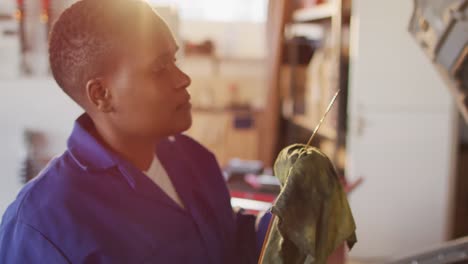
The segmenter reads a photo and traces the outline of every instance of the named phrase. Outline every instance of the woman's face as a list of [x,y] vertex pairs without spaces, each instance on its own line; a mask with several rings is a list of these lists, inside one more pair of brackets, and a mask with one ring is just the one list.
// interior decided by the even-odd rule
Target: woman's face
[[190,78],[176,66],[176,54],[178,47],[167,25],[153,12],[148,12],[147,16],[154,16],[153,18],[143,19],[144,23],[134,39],[128,41],[129,47],[123,50],[121,57],[111,71],[107,79],[111,88],[113,109],[110,116],[113,126],[127,134],[149,137],[163,137],[182,132],[190,128],[192,122],[190,98],[187,88],[191,82]]

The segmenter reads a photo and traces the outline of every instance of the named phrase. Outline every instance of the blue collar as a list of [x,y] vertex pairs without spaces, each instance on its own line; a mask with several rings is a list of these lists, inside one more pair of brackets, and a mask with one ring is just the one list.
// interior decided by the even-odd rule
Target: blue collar
[[117,162],[109,150],[104,147],[91,133],[96,130],[93,122],[87,114],[82,114],[75,122],[73,130],[68,140],[68,149],[71,154],[80,167],[85,170],[105,170],[116,166]]
[[74,160],[83,170],[90,171],[105,171],[114,168],[118,168],[128,182],[131,187],[135,189],[135,180],[133,176],[137,169],[128,162],[118,156],[118,155],[107,148],[92,135],[93,131],[95,131],[95,127],[93,122],[89,116],[85,113],[78,118],[75,122],[73,130],[68,140],[68,150]]

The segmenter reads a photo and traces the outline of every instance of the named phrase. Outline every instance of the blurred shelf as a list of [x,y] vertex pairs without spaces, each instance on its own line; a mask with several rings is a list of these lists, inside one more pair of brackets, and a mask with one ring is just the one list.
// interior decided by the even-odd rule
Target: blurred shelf
[[[302,127],[308,130],[312,131],[315,129],[316,123],[312,122],[311,121],[307,116],[303,115],[292,115],[294,116],[287,117],[285,118],[294,124]],[[330,140],[336,140],[337,138],[337,134],[335,130],[322,124],[322,125],[316,134]]]
[[249,65],[256,65],[263,68],[267,61],[266,57],[242,56],[227,56],[211,54],[200,54],[192,53],[190,54],[185,54],[180,60],[182,63],[191,61],[194,62],[201,60],[211,63],[213,70],[213,75],[217,75],[221,73],[221,68],[228,65],[236,65],[240,66]]
[[304,8],[294,11],[293,16],[293,20],[297,22],[309,22],[327,19],[330,19],[335,15],[336,11],[336,5],[332,3],[325,3],[327,4],[322,4],[312,7]]
[[261,113],[264,111],[262,109],[248,108],[242,108],[222,107],[209,107],[193,106],[192,109],[193,112],[202,113],[212,113],[216,114],[227,113],[249,113],[256,114]]
[[10,21],[14,19],[14,16],[13,16],[9,14],[5,14],[1,13],[0,16],[0,21]]
[[266,57],[256,57],[250,56],[252,57],[244,56],[229,56],[206,54],[198,54],[192,53],[190,54],[185,54],[184,59],[208,59],[223,63],[265,63],[266,61]]
[[251,210],[256,212],[260,212],[265,211],[270,209],[272,205],[272,203],[260,201],[249,199],[240,198],[232,197],[231,199],[231,203],[232,207],[240,207],[247,210]]
[[321,40],[324,38],[325,32],[324,27],[316,23],[306,23],[308,24],[300,23],[291,23],[293,24],[286,25],[285,28],[285,36],[287,39],[291,39],[295,37],[304,37],[310,40]]
[[215,59],[221,62],[236,63],[264,63],[266,62],[266,58],[258,57],[245,57],[223,56],[215,56]]

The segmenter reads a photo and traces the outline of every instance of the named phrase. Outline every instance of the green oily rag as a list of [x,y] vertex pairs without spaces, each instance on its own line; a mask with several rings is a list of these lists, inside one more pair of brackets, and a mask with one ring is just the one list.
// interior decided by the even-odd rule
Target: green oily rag
[[356,227],[345,193],[330,159],[324,154],[319,149],[301,144],[296,144],[287,147],[280,152],[274,166],[275,175],[279,178],[281,185],[281,191],[271,210],[276,217],[272,223],[271,229],[263,254],[262,263],[273,264],[302,264],[307,263],[322,264],[326,263],[328,256],[346,240],[350,250],[357,241],[355,231]]

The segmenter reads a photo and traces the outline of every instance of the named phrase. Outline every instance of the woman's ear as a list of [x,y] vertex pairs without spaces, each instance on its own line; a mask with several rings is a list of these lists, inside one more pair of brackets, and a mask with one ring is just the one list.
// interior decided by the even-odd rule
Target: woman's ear
[[92,106],[101,112],[107,113],[112,111],[113,109],[111,92],[108,86],[107,88],[102,78],[95,78],[88,81],[86,85],[86,94],[88,99]]

